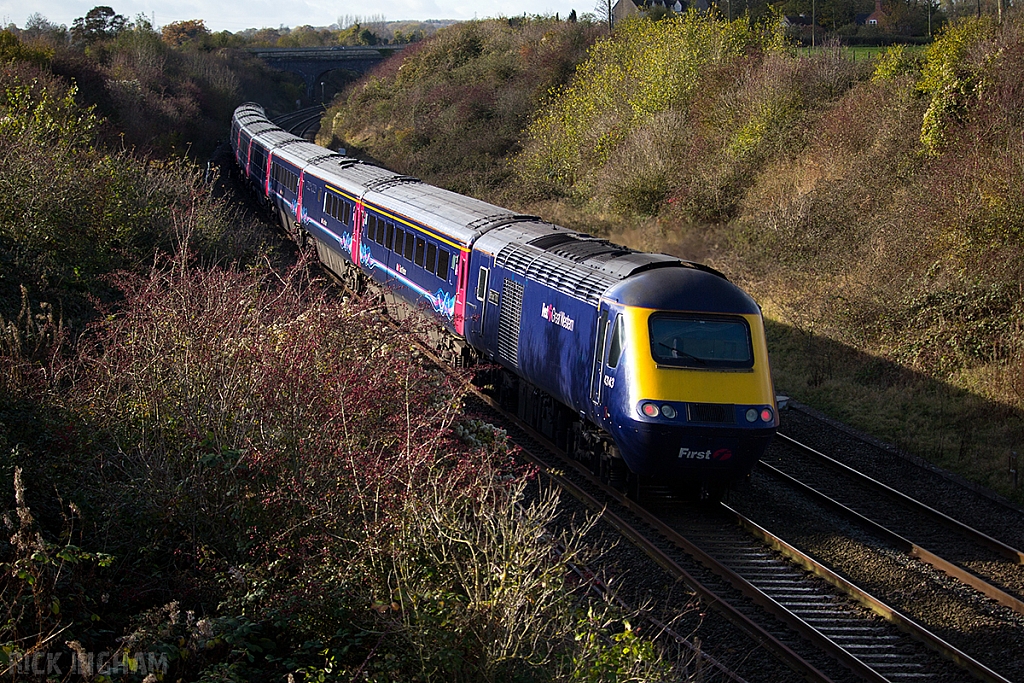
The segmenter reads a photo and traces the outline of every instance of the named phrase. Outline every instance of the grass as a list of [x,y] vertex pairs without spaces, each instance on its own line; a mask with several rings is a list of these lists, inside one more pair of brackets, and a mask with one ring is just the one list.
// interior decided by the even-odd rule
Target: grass
[[1024,502],[1024,491],[1015,487],[1009,467],[1013,452],[1020,450],[1024,424],[1021,414],[1012,405],[908,369],[890,361],[785,322],[778,309],[763,300],[775,390],[813,407],[849,425],[1019,503]]

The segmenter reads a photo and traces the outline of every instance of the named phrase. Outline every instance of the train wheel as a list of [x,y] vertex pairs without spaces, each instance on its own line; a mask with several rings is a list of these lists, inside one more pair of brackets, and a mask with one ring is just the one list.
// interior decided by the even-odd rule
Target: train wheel
[[639,504],[641,501],[642,477],[639,475],[630,471],[626,475],[626,480],[625,493],[626,497]]
[[604,484],[610,485],[612,481],[612,466],[611,459],[603,455],[595,455],[595,457],[598,462],[598,476],[601,482]]
[[702,504],[715,505],[723,500],[727,491],[727,486],[720,484],[711,484],[704,482],[700,486],[699,500]]

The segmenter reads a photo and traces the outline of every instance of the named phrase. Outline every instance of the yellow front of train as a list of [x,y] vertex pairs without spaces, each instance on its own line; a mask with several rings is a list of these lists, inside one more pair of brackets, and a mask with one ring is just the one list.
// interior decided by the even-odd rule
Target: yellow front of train
[[608,347],[621,346],[615,368],[604,364],[599,413],[628,467],[638,474],[719,489],[746,476],[766,449],[779,424],[762,314],[754,301],[743,291],[713,271],[663,267],[631,278],[612,291],[607,304],[614,327],[610,329]]

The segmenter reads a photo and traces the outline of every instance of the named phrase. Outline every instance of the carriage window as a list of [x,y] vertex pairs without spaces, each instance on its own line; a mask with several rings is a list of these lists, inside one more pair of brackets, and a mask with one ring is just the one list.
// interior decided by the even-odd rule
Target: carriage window
[[265,169],[265,156],[260,148],[257,147],[252,154],[252,163],[253,171],[252,175],[259,177],[262,176]]
[[287,169],[275,163],[272,168],[272,178],[279,184],[293,193],[297,192],[298,180],[298,176]]
[[328,215],[347,224],[350,217],[351,211],[351,204],[350,204],[331,192],[326,192],[324,200],[324,212]]
[[441,279],[448,280],[448,271],[450,262],[449,257],[449,253],[443,249],[438,249],[438,257],[436,273]]
[[607,365],[610,368],[615,368],[619,361],[623,347],[623,319],[621,314],[618,314],[615,320],[611,338],[609,343],[609,347]]
[[415,264],[423,268],[424,264],[424,256],[425,242],[423,238],[418,238],[417,236],[415,247]]
[[386,229],[386,235],[384,245],[386,249],[391,249],[394,241],[395,226],[391,223],[388,223]]
[[436,273],[436,267],[437,263],[436,259],[437,255],[437,249],[435,244],[431,243],[427,245],[425,268],[431,273]]
[[749,326],[745,319],[739,317],[682,315],[676,314],[655,314],[650,317],[649,324],[652,357],[660,364],[684,367],[751,368],[754,362]]
[[405,234],[404,230],[400,228],[396,228],[394,245],[393,249],[397,255],[404,255],[404,250]]
[[406,232],[406,236],[404,248],[404,256],[406,259],[411,261],[413,257],[414,240],[414,236],[411,232]]

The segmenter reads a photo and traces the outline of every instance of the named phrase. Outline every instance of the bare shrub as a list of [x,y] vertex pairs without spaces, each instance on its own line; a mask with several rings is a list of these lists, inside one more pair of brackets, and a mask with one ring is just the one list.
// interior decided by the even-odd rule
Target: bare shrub
[[681,154],[686,134],[687,120],[676,111],[665,111],[655,115],[636,129],[618,146],[607,164],[602,167],[595,185],[594,196],[607,197],[612,208],[620,212],[647,215],[657,214],[666,199],[674,189],[683,161]]

